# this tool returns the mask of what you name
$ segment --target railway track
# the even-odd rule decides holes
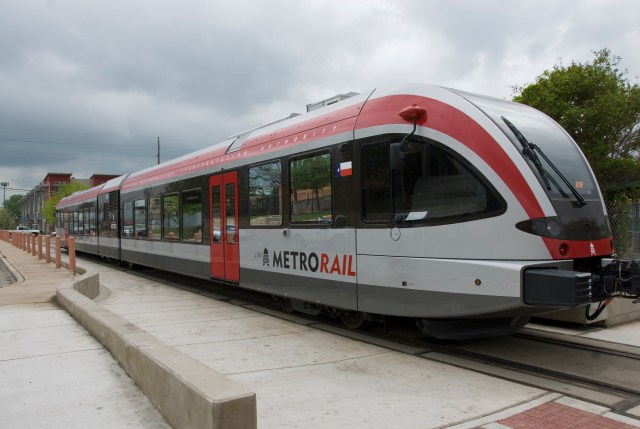
[[[135,275],[216,299],[224,300],[278,317],[423,358],[442,362],[475,371],[556,392],[606,406],[624,415],[625,411],[640,404],[640,347],[626,345],[526,328],[513,336],[461,341],[442,341],[427,338],[417,329],[412,320],[399,318],[387,318],[385,324],[374,325],[363,331],[352,331],[345,328],[337,320],[298,314],[290,315],[281,311],[279,305],[266,295],[232,286],[216,285],[213,289],[211,282],[142,267],[135,270],[121,269]],[[106,263],[97,258],[89,257],[92,262]]]

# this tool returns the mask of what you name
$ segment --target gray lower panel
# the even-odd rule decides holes
[[[313,303],[353,310],[357,309],[357,294],[356,285],[352,283],[337,282],[306,277],[267,272],[259,270],[241,269],[240,276],[240,286],[246,288],[270,294],[307,301]]]
[[[429,318],[499,317],[509,317],[529,314],[533,312],[539,312],[523,304],[520,298],[447,293],[365,285],[358,285],[359,310],[365,312],[406,317]]]
[[[126,262],[159,269],[200,278],[210,279],[210,264],[205,262],[186,259],[177,258],[173,256],[171,257],[133,251],[122,249],[122,260]]]
[[[97,245],[93,244],[88,244],[79,242],[75,242],[75,247],[76,251],[93,254],[98,255],[98,249]]]
[[[120,252],[119,248],[115,247],[105,246],[99,246],[99,251],[100,256],[102,256],[114,259],[120,259]]]

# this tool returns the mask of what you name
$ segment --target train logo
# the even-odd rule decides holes
[[[260,254],[262,259],[262,266],[268,266],[275,269],[279,269],[299,271],[351,277],[355,277],[356,273],[354,265],[354,259],[353,255],[347,254],[340,254],[330,255],[326,253],[307,252],[290,250],[273,250],[271,259],[269,250],[265,246],[264,251],[256,253],[256,255]]]

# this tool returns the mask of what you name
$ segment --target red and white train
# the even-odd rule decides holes
[[[444,339],[506,334],[518,330],[532,314],[597,302],[611,295],[638,296],[639,287],[633,266],[613,259],[613,242],[603,199],[591,169],[577,145],[559,125],[539,111],[521,104],[431,85],[409,84],[360,94],[336,97],[308,107],[307,114],[297,115],[233,136],[221,143],[171,161],[114,179],[100,186],[68,196],[58,204],[58,230],[62,237],[75,236],[77,250],[118,260],[232,284],[274,295],[286,309],[314,313],[324,311],[340,317],[350,328],[383,314],[416,318],[425,332]],[[631,275],[621,279],[616,270]]]

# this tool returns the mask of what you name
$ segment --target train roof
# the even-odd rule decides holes
[[[55,208],[64,208],[70,206],[95,198],[101,191],[105,184],[102,184],[95,187],[85,190],[77,191],[70,195],[61,199]]]
[[[249,162],[255,162],[275,156],[275,152],[289,148],[300,151],[299,145],[317,142],[323,139],[328,144],[335,143],[340,136],[345,140],[354,138],[356,131],[368,128],[399,125],[405,127],[409,124],[397,114],[404,108],[411,105],[412,99],[419,103],[430,99],[436,103],[430,107],[435,110],[438,103],[459,106],[463,103],[468,105],[463,92],[428,84],[403,84],[392,87],[357,93],[342,94],[306,106],[310,111],[303,114],[292,114],[286,117],[232,136],[221,142],[175,159],[108,181],[104,185],[82,193],[77,193],[61,201],[61,204],[71,204],[101,193],[119,189],[128,191],[171,182],[180,179],[219,172]]]
[[[123,190],[132,189],[172,181],[179,177],[186,177],[217,172],[236,162],[285,147],[317,140],[337,132],[352,132],[355,121],[370,92],[365,94],[348,93],[338,95],[340,101],[318,108],[318,107],[305,114],[292,114],[286,117],[231,136],[224,141],[201,150],[167,162],[139,171],[128,176],[122,186]],[[333,97],[318,103],[325,103]],[[326,127],[332,127],[329,133]]]

